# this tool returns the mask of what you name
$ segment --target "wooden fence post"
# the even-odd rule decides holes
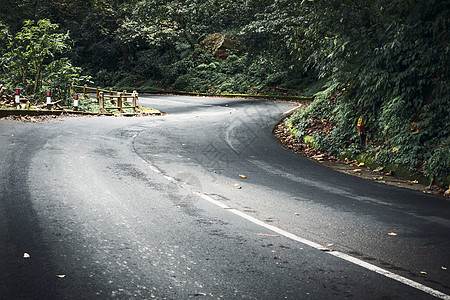
[[[98,102],[100,99],[99,97],[100,87],[97,86],[96,93],[96,97]]]
[[[104,94],[105,93],[101,92],[99,94],[99,105],[102,112],[104,111]]]
[[[113,94],[113,90],[111,89],[109,91],[111,104],[112,102],[114,105]]]
[[[139,106],[138,101],[138,94],[136,90],[134,90],[133,93],[133,106],[136,110]]]
[[[118,95],[117,96],[118,106],[121,113],[123,112],[122,105],[122,96],[120,92],[116,94]]]
[[[126,103],[128,99],[127,98],[127,91],[125,90],[123,90],[122,96],[124,104],[125,103]]]
[[[87,97],[87,85],[85,84],[83,88],[83,93],[85,100]]]

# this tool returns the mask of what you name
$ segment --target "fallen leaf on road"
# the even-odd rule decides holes
[[[30,255],[28,253],[24,253],[23,257],[27,259],[28,258],[30,258]]]
[[[417,184],[420,183],[416,180],[410,181],[412,180],[405,180],[406,183],[413,184]]]
[[[241,174],[240,176],[239,174],[239,177],[244,179],[247,178],[246,176]]]
[[[422,271],[419,273],[426,275],[427,273],[428,272]]]
[[[275,237],[280,237],[280,235],[265,234],[261,233],[256,233],[254,234],[260,236]]]
[[[391,233],[388,233],[388,235],[393,236],[397,236],[398,234],[393,232],[389,232]]]
[[[64,278],[67,276],[62,274],[60,275],[55,275],[59,278]]]
[[[447,270],[447,267],[441,266],[442,271],[443,270]]]
[[[294,213],[294,215],[299,216],[301,214],[298,213]]]

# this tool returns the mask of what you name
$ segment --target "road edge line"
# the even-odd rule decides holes
[[[450,296],[446,294],[429,287],[417,282],[386,270],[364,261],[344,253],[337,251],[333,251],[328,253],[330,254],[347,261],[362,267],[379,274],[397,281],[414,288],[420,290],[433,296],[441,299],[450,300]]]
[[[444,293],[407,278],[391,272],[369,263],[344,253],[330,249],[319,244],[291,233],[275,226],[268,224],[249,215],[243,212],[229,206],[219,201],[214,199],[205,193],[192,191],[193,193],[202,199],[218,207],[226,210],[251,222],[281,235],[292,240],[296,241],[331,255],[364,268],[368,270],[392,279],[440,299],[450,300],[450,296]],[[162,171],[155,166],[146,161],[150,165],[150,169],[157,174],[163,174],[163,177],[170,182],[182,185],[183,183],[168,175],[164,175]]]

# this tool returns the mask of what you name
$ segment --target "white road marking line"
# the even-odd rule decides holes
[[[219,201],[214,199],[207,195],[199,192],[195,192],[193,193],[197,195],[201,198],[215,205],[224,209],[232,209],[232,208],[225,204]]]
[[[179,183],[175,178],[165,175],[163,175],[164,178],[173,183],[177,184]]]
[[[431,288],[409,279],[393,273],[371,264],[363,261],[341,252],[337,251],[333,251],[328,253],[347,261],[355,264],[382,275],[400,282],[404,284],[429,294],[437,298],[449,300],[450,296],[446,294]]]
[[[301,107],[303,105],[299,105],[285,112],[284,115],[287,115],[285,116],[289,115],[294,111]]]
[[[150,169],[154,172],[160,174],[162,173],[159,169],[151,165],[150,164]]]
[[[324,252],[369,270],[394,280],[438,298],[446,300],[450,300],[450,295],[446,294],[414,281],[381,268],[341,252],[332,250],[317,243],[303,238],[284,230],[272,225],[270,225],[251,216],[245,213],[231,207],[201,192],[192,192],[196,195],[214,205],[224,209],[251,222],[288,238]],[[178,184],[182,184],[174,178],[166,175],[162,176],[169,181]],[[150,169],[156,173],[162,174],[161,170],[154,166],[150,165]]]

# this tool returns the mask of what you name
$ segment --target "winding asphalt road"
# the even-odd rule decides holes
[[[165,116],[136,118],[116,117],[72,118],[40,123],[0,120],[0,299],[345,299],[450,299],[450,202],[446,199],[383,185],[336,172],[284,149],[271,134],[272,128],[285,112],[293,108],[293,104],[216,98],[160,96],[141,97],[141,103],[167,112]]]

